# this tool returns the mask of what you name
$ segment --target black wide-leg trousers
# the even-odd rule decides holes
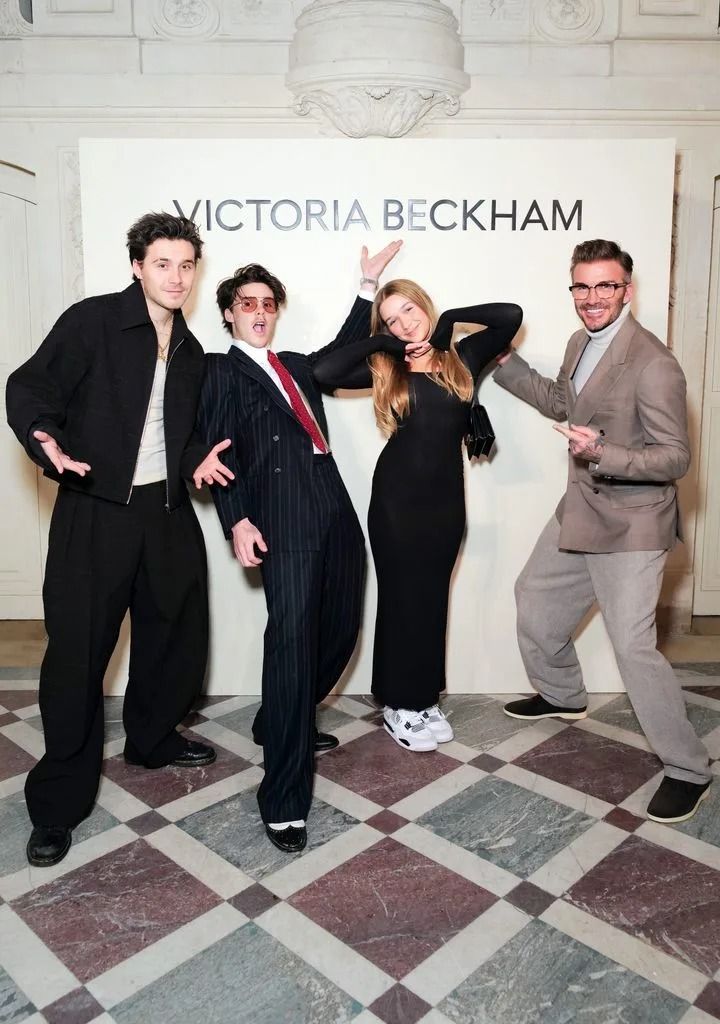
[[[265,633],[262,687],[262,708],[255,720],[254,731],[263,738],[265,775],[258,792],[258,803],[263,821],[272,823],[307,818],[312,796],[315,708],[337,683],[355,647],[360,624],[365,563],[365,547],[362,531],[332,456],[316,456],[313,468],[313,495],[322,540],[318,550],[272,552],[263,556],[262,574],[269,617]]]
[[[43,595],[48,645],[40,676],[39,699],[47,752],[29,774],[24,791],[33,824],[74,826],[92,809],[100,778],[104,738],[103,679],[127,610],[131,617],[130,665],[123,716],[126,733],[126,753],[150,767],[159,767],[176,757],[184,745],[176,729],[201,689],[206,665],[208,640],[207,574],[204,542],[190,499],[169,513],[165,507],[165,482],[134,487],[129,504],[122,505],[60,488],[52,517]]]

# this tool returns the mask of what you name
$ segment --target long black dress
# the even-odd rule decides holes
[[[368,518],[369,536],[377,573],[378,599],[374,647],[372,692],[379,702],[389,707],[420,711],[435,704],[445,685],[445,650],[449,585],[465,526],[462,439],[467,432],[470,404],[447,392],[426,373],[409,372],[410,409],[382,450],[374,472]],[[509,345],[522,321],[522,310],[514,304],[494,303],[446,311],[439,320],[430,344],[439,349],[449,348],[454,323],[483,324],[486,329],[464,338],[456,347],[476,383],[481,370]],[[378,335],[348,346],[315,363],[314,372],[319,385],[327,389],[371,387],[372,380],[367,358],[374,353],[384,351],[402,360],[406,343],[388,335]]]

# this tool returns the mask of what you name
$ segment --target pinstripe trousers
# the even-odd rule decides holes
[[[319,550],[269,552],[264,556],[261,569],[269,617],[265,633],[262,687],[262,707],[253,729],[263,736],[265,775],[257,795],[263,821],[276,822],[308,817],[312,794],[315,705],[324,699],[340,677],[355,647],[360,623],[365,561],[364,536],[332,456],[316,456],[313,465],[313,499],[322,537]]]

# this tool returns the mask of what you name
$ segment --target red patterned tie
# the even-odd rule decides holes
[[[268,361],[278,375],[288,397],[292,408],[298,420],[312,440],[315,447],[324,455],[328,452],[327,446],[315,422],[302,399],[297,387],[291,375],[273,351],[267,350]]]

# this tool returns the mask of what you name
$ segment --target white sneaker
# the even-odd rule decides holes
[[[420,712],[421,719],[434,736],[438,743],[448,742],[454,740],[454,732],[447,718],[437,704]]]
[[[384,712],[384,727],[401,747],[418,752],[431,751],[437,749],[437,740],[432,732],[421,719],[420,713],[410,710],[385,707]]]

